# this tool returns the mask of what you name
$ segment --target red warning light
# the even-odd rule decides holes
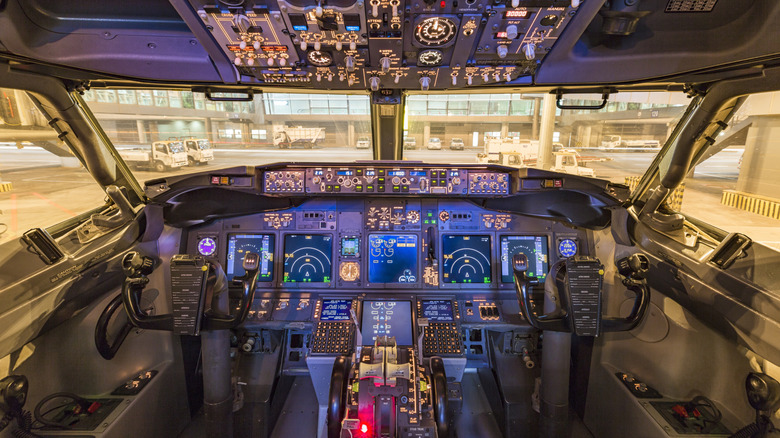
[[[361,433],[365,434],[366,433],[368,432],[368,427],[364,422],[362,425],[361,423],[360,429]]]
[[[447,7],[446,6],[446,2],[447,1],[443,0],[440,3],[440,7],[443,8]]]

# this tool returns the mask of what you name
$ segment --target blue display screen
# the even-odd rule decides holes
[[[369,266],[368,279],[369,283],[417,283],[417,245],[418,239],[417,235],[407,234],[370,234],[368,247],[369,255]]]
[[[401,170],[395,170],[393,171],[389,171],[388,174],[390,176],[398,176],[402,177],[405,176],[405,171]]]
[[[290,283],[296,282],[309,283],[330,283],[331,277],[332,235],[317,235],[289,234],[285,236],[284,247],[285,258],[284,263],[284,274],[283,281]]]
[[[363,308],[361,329],[363,337],[363,345],[373,345],[378,336],[392,336],[396,338],[396,344],[400,346],[408,346],[413,345],[412,320],[411,317],[411,303],[407,301],[363,301]]]
[[[528,259],[527,275],[531,278],[533,284],[544,282],[549,268],[548,244],[546,236],[501,236],[501,268],[502,282],[507,283],[513,282],[513,255],[523,253]]]
[[[443,283],[492,283],[491,264],[491,240],[489,235],[445,235],[442,239],[442,251],[443,255],[442,272]]]
[[[320,316],[320,321],[346,321],[351,319],[351,315],[350,312],[352,304],[352,299],[324,299],[322,302],[322,306]]]
[[[427,171],[410,171],[410,176],[426,176]]]
[[[353,175],[353,171],[351,170],[339,170],[338,172],[337,170],[337,175],[344,176],[351,176]]]
[[[226,271],[226,275],[229,282],[233,282],[234,278],[244,276],[243,261],[246,253],[251,252],[258,254],[260,257],[260,264],[258,272],[258,281],[273,281],[274,239],[274,235],[266,234],[229,234],[228,241]]]
[[[429,321],[440,322],[449,322],[454,321],[452,300],[421,300],[421,313],[423,318],[427,318]]]

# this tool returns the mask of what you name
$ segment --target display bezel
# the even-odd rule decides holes
[[[430,298],[424,299],[419,299],[419,306],[418,318],[427,318],[429,322],[456,322],[456,308],[454,303],[452,299]],[[433,319],[425,314],[426,308],[425,310],[426,304],[431,302],[438,302],[442,303],[444,302],[449,303],[450,311],[450,319],[441,319],[437,317]]]
[[[475,234],[465,234],[461,232],[455,232],[443,233],[438,240],[439,242],[439,251],[441,259],[439,263],[439,288],[452,289],[484,288],[486,286],[495,286],[497,277],[496,269],[494,268],[495,246],[494,238],[495,234],[483,231]],[[485,255],[489,256],[489,270],[492,280],[488,283],[483,282],[473,283],[454,283],[445,281],[444,272],[444,256],[445,258],[444,246],[445,238],[451,236],[467,236],[473,238],[489,237],[489,252]]]
[[[362,246],[363,253],[362,262],[365,272],[365,286],[369,288],[411,289],[419,287],[422,283],[420,262],[422,259],[420,251],[420,246],[422,242],[422,238],[418,232],[399,230],[394,232],[366,232],[363,239]],[[414,236],[417,240],[417,245],[415,254],[417,258],[413,271],[416,281],[408,283],[372,283],[369,278],[371,251],[371,236],[381,236],[397,236],[401,235],[408,236]]]
[[[320,302],[319,314],[318,317],[319,321],[328,322],[338,322],[349,321],[352,319],[351,314],[352,307],[354,304],[354,300],[351,298],[322,298]],[[325,310],[325,303],[330,301],[347,302],[349,306],[345,319],[326,319],[323,314]]]
[[[498,240],[497,246],[499,271],[498,276],[502,284],[510,284],[514,283],[513,275],[510,269],[510,279],[505,281],[503,274],[503,262],[502,258],[503,256],[502,245],[504,238],[515,237],[543,238],[546,246],[547,258],[547,273],[545,276],[545,280],[548,273],[549,275],[549,270],[552,265],[552,258],[550,252],[550,239],[548,235],[544,234],[532,234],[511,233],[501,234],[497,236]],[[544,280],[531,280],[529,284],[540,284],[544,282]],[[511,261],[508,261],[509,265],[511,269]],[[531,277],[532,279],[539,277]]]
[[[230,253],[230,246],[232,238],[239,236],[256,236],[261,238],[265,236],[270,236],[270,252],[272,256],[271,262],[271,266],[269,271],[270,277],[263,278],[260,274],[257,278],[257,283],[272,283],[276,277],[276,270],[277,266],[276,254],[277,236],[275,233],[261,232],[255,232],[247,231],[249,232],[228,233],[225,237],[225,253],[224,257],[225,263],[225,272],[229,284],[236,284],[233,282],[235,275],[231,276],[229,272],[229,262],[228,258]]]
[[[372,339],[373,333],[371,333],[370,328],[366,326],[366,312],[370,312],[370,303],[375,302],[387,302],[404,303],[408,306],[409,334],[409,343],[401,343],[397,337],[396,340],[398,346],[413,346],[415,342],[416,336],[415,330],[416,324],[414,317],[413,305],[411,300],[370,298],[372,299],[366,299],[361,302],[360,309],[361,310],[360,323],[363,341],[363,346],[373,346],[374,342]]]
[[[365,234],[364,252],[365,256],[365,267],[361,269],[365,271],[366,284],[371,287],[405,288],[418,287],[421,281],[420,270],[420,258],[419,247],[421,239],[418,233],[397,231],[399,232],[370,232]],[[416,241],[415,251],[416,263],[414,263],[413,272],[417,281],[404,283],[398,282],[385,283],[377,282],[371,282],[370,276],[371,258],[371,240],[372,236],[413,236]]]
[[[335,284],[334,271],[334,267],[337,261],[335,254],[335,247],[334,243],[336,238],[333,233],[318,233],[296,232],[284,233],[280,236],[281,256],[279,282],[280,286],[291,289],[310,288],[331,288]],[[330,253],[330,282],[288,282],[284,281],[285,266],[287,250],[287,242],[288,236],[328,236],[331,238]]]

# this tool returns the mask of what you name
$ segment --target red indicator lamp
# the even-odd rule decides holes
[[[363,423],[360,426],[360,432],[364,434],[368,432],[368,428],[367,424]]]
[[[447,7],[446,6],[446,2],[447,1],[443,0],[440,3],[440,7],[443,8]]]

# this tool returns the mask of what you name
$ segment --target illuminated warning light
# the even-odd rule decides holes
[[[366,433],[368,432],[368,427],[364,422],[362,425],[361,423],[360,429],[361,433],[365,434]]]
[[[360,26],[358,25],[355,25],[351,26],[345,26],[346,31],[351,32],[356,32],[360,31]]]
[[[446,1],[442,0],[440,3],[440,7],[443,8],[447,7],[446,6]]]
[[[505,12],[505,18],[517,18],[526,19],[530,17],[530,13],[532,13],[528,10],[510,10]]]
[[[506,30],[502,32],[497,32],[495,36],[496,39],[504,39],[508,38]]]
[[[263,52],[287,52],[288,50],[287,46],[281,45],[264,45],[260,47]]]

